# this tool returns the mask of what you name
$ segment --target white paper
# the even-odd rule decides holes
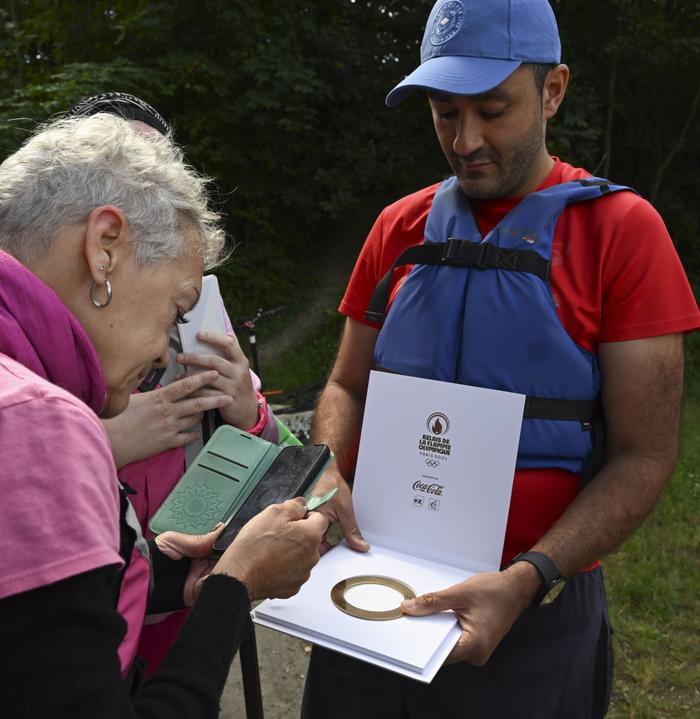
[[[480,571],[496,570],[500,564],[525,398],[520,395],[386,373],[371,372],[352,498],[358,522],[372,548],[368,554],[355,553],[343,543],[323,557],[307,582],[293,599],[264,601],[254,612],[255,621],[419,680],[430,681],[461,634],[452,611],[426,617],[404,617],[388,621],[365,620],[345,614],[332,603],[329,593],[338,581],[359,575],[376,574],[395,578],[409,585],[418,595],[446,588]]]
[[[226,334],[227,330],[224,306],[220,293],[217,279],[215,275],[208,275],[203,277],[201,295],[193,309],[185,315],[186,322],[178,325],[178,330],[183,352],[194,354],[215,354],[221,356],[225,356],[222,350],[197,338],[197,333],[203,331],[212,331]],[[202,372],[204,368],[191,368]]]
[[[331,641],[338,651],[354,650],[373,660],[379,659],[394,670],[404,674],[421,674],[438,648],[447,638],[457,623],[455,615],[450,612],[420,618],[410,617],[382,621],[359,619],[341,611],[331,602],[330,593],[336,583],[349,577],[370,574],[396,578],[410,586],[418,595],[450,586],[467,578],[471,574],[464,570],[413,557],[375,546],[366,554],[353,551],[343,542],[324,555],[312,572],[311,577],[296,596],[288,600],[266,600],[254,610],[254,621],[264,620],[267,624],[283,631],[304,632],[312,642]],[[458,632],[447,653],[458,637]]]
[[[420,672],[398,667],[380,658],[372,658],[370,663],[387,670],[395,672],[424,683],[430,683],[447,658],[461,634],[461,628],[456,624],[450,631],[443,643],[437,650],[425,668]],[[278,631],[282,631],[287,634],[332,650],[339,651],[346,655],[362,661],[369,662],[366,653],[346,647],[341,649],[334,642],[316,636],[302,630],[287,628],[282,629],[277,624],[256,616],[254,611],[252,616],[256,624]]]
[[[358,523],[368,540],[396,550],[477,571],[496,571],[500,565],[524,405],[524,396],[515,394],[373,371],[370,378],[353,493],[353,502]],[[429,430],[437,419],[444,430],[438,435]]]

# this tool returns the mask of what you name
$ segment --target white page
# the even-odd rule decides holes
[[[395,670],[404,669],[420,674],[456,624],[456,616],[450,612],[419,618],[411,617],[382,621],[359,619],[341,611],[331,602],[330,593],[336,583],[349,577],[368,574],[393,577],[409,585],[418,595],[450,586],[469,577],[470,573],[462,569],[404,555],[375,546],[366,554],[353,551],[343,542],[325,555],[314,569],[309,580],[295,597],[285,600],[266,600],[254,610],[255,621],[262,620],[282,631],[304,631],[318,640],[330,641],[340,652],[346,649],[357,650],[370,657],[388,662]]]
[[[500,564],[525,398],[520,395],[372,371],[369,386],[353,495],[357,520],[372,548],[369,554],[358,554],[342,544],[323,557],[297,596],[287,600],[269,600],[256,607],[255,621],[414,678],[429,682],[460,635],[455,615],[451,611],[427,617],[379,621],[359,619],[341,612],[330,600],[331,588],[340,580],[363,574],[381,574],[407,583],[418,595],[442,589],[469,578],[476,571],[496,570]]]
[[[197,354],[215,354],[221,356],[225,356],[222,350],[198,339],[196,334],[201,331],[227,332],[223,301],[220,294],[217,277],[214,275],[203,276],[201,295],[193,309],[184,316],[187,322],[177,325],[183,352]],[[193,367],[189,369],[203,372],[203,368]]]
[[[420,672],[401,667],[379,658],[372,658],[370,663],[385,669],[424,683],[430,683],[447,658],[461,634],[460,626],[455,624],[424,669]],[[308,631],[289,628],[282,629],[277,624],[257,616],[252,611],[252,616],[256,624],[278,631],[282,631],[287,634],[332,650],[339,651],[338,647],[335,643],[312,634]],[[342,653],[359,660],[368,662],[367,655],[360,650],[344,647]]]
[[[497,570],[500,564],[525,399],[522,395],[381,372],[371,372],[353,492],[353,501],[359,526],[371,542],[403,552],[478,571]],[[429,430],[437,418],[443,430],[439,435]]]

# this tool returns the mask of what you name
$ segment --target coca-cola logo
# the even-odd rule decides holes
[[[413,484],[413,490],[420,491],[431,495],[442,496],[443,492],[443,486],[436,483],[429,484],[422,482],[419,480]]]
[[[426,422],[427,429],[434,435],[445,435],[449,430],[450,423],[448,418],[444,413],[436,412],[429,416]]]

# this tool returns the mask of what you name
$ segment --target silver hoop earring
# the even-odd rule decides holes
[[[90,290],[90,298],[94,306],[98,308],[103,308],[109,305],[112,299],[112,288],[110,280],[105,280],[105,287],[107,294],[107,298],[105,302],[101,302],[95,298],[94,294],[95,290],[98,286],[94,281],[92,284]]]

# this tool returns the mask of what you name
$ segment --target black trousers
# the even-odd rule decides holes
[[[481,668],[463,663],[443,667],[429,686],[320,647],[314,647],[308,671],[302,709],[302,719],[598,719],[606,715],[612,686],[613,662],[610,624],[601,569],[571,578],[553,603],[525,611],[485,665]]]

